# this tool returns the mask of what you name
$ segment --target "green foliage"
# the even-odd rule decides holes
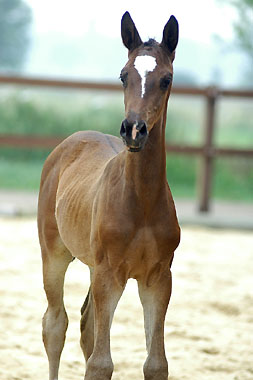
[[[253,0],[231,0],[231,3],[237,8],[238,14],[238,18],[236,22],[235,20],[234,26],[238,44],[243,51],[248,55],[253,63]]]
[[[23,65],[29,44],[29,27],[31,23],[31,11],[27,4],[21,0],[0,0],[0,67],[3,69],[20,69]]]
[[[89,129],[98,130],[118,136],[121,122],[124,117],[124,113],[121,96],[101,95],[94,93],[90,96],[80,93],[56,93],[29,91],[25,91],[8,95],[2,91],[0,99],[0,134],[42,135],[67,136],[76,131]],[[42,166],[50,150],[37,150],[0,147],[0,187],[8,189],[38,190]],[[204,106],[203,100],[172,96],[169,106],[166,133],[167,142],[199,145],[203,140]],[[225,145],[252,148],[253,132],[252,107],[250,102],[229,101],[220,101],[217,119],[217,131],[215,139],[217,145],[221,146]],[[215,161],[213,188],[213,193],[216,198],[237,199],[252,201],[253,197],[253,160],[240,158],[228,159],[223,158]],[[167,154],[167,178],[174,196],[179,197],[192,198],[197,196],[199,158],[173,154]]]
[[[109,95],[109,101],[101,101],[94,95],[95,102],[84,96],[83,101],[78,104],[79,99],[74,96],[50,96],[46,93],[38,95],[31,92],[24,97],[22,93],[8,96],[4,98],[0,102],[0,132],[7,134],[34,135],[49,136],[67,136],[77,131],[81,130],[98,129],[104,132],[119,135],[119,126],[121,122],[123,113],[119,104],[112,103]]]

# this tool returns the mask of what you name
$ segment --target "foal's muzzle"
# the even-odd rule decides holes
[[[146,124],[144,121],[139,121],[134,123],[130,122],[126,119],[122,122],[120,133],[124,143],[128,148],[130,152],[137,152],[141,150],[144,146],[147,140],[148,136],[148,132]]]

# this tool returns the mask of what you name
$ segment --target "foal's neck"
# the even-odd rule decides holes
[[[145,147],[139,153],[126,152],[125,161],[125,177],[128,184],[133,187],[139,199],[146,196],[151,203],[153,197],[155,200],[165,188],[166,182],[166,162],[165,139],[166,112],[164,112],[160,119],[156,122],[151,131]]]

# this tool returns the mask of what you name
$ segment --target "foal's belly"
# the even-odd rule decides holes
[[[96,180],[95,176],[87,175],[84,182],[77,176],[71,179],[73,181],[66,182],[62,179],[59,183],[56,199],[55,215],[58,229],[61,239],[72,255],[74,257],[78,258],[86,264],[90,266],[94,266],[94,259],[91,248],[90,240],[92,221],[92,211],[96,189]]]
[[[72,197],[66,198],[63,197],[59,199],[56,205],[56,217],[58,229],[61,239],[72,255],[74,257],[78,258],[86,264],[93,267],[94,262],[90,247],[90,223],[89,210],[82,205],[79,204],[79,202],[72,202]],[[84,217],[80,218],[80,209],[84,209]]]

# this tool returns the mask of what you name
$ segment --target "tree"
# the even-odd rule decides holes
[[[234,24],[234,29],[235,33],[236,41],[239,47],[243,50],[246,55],[247,53],[253,64],[253,0],[229,0],[232,5],[236,8],[238,13],[238,17]]]
[[[247,78],[248,84],[253,85],[253,0],[222,0],[228,3],[235,7],[237,11],[237,18],[234,23],[235,45],[244,53],[247,58],[249,65],[249,69],[247,73]]]
[[[0,68],[9,70],[12,69],[17,70],[21,69],[24,63],[29,46],[30,39],[29,38],[29,29],[32,19],[32,14],[28,5],[22,0],[0,0]]]

